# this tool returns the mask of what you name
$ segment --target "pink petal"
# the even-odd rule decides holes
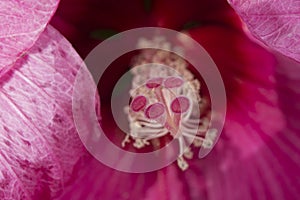
[[[144,199],[149,200],[153,199],[170,200],[182,199],[183,200],[188,199],[186,196],[185,183],[182,179],[182,172],[174,165],[169,166],[161,170],[153,172],[137,174],[120,172],[109,168],[103,165],[98,160],[88,158],[83,161],[85,165],[77,171],[79,175],[72,186],[66,187],[65,192],[59,200],[66,200],[99,199],[99,198],[107,200],[112,199],[124,200],[129,199],[135,200]]]
[[[214,0],[213,2],[210,0],[176,0],[174,3],[174,0],[153,0],[153,17],[154,21],[158,26],[180,30],[186,28],[185,26],[192,22],[196,23],[196,26],[202,26],[208,24],[221,24],[232,27],[236,28],[240,28],[241,26],[240,20],[234,11],[225,0]]]
[[[17,59],[22,56],[24,52],[30,48],[35,42],[43,31],[51,17],[54,13],[58,5],[59,0],[39,0],[41,1],[29,0],[18,1],[14,0],[5,0],[0,2],[0,51],[1,49],[0,58],[0,77],[9,70]]]
[[[231,140],[234,143],[246,154],[255,152],[262,143],[250,144],[244,138],[243,134],[236,134],[236,132],[242,132],[247,133],[250,127],[255,130],[259,130],[273,137],[284,127],[284,119],[279,104],[277,90],[276,92],[277,83],[275,79],[275,68],[276,64],[274,56],[264,49],[250,40],[246,35],[224,28],[211,26],[197,29],[190,32],[192,36],[199,41],[208,52],[220,70],[225,86],[228,100],[227,113],[227,117],[225,127],[225,133],[223,136],[227,135]]]
[[[287,120],[287,125],[291,127],[294,130],[300,130],[299,116],[300,110],[300,101],[299,103],[300,95],[300,87],[299,89],[300,81],[300,64],[295,61],[281,55],[277,55],[278,61],[277,75],[276,78],[281,84],[278,85],[278,91],[280,103],[282,109],[286,116]]]
[[[14,64],[14,69],[5,74],[0,81],[0,164],[0,199],[52,199],[60,194],[64,186],[69,182],[73,172],[74,166],[82,155],[84,150],[78,137],[72,116],[72,95],[75,76],[82,62],[81,58],[77,54],[69,43],[53,28],[48,26],[38,39],[35,44],[25,55]]]
[[[217,200],[219,199],[297,199],[300,194],[299,190],[300,186],[298,178],[300,167],[300,150],[299,146],[300,142],[299,129],[299,115],[300,111],[298,101],[300,94],[298,90],[291,93],[289,85],[283,84],[278,87],[285,88],[278,90],[277,107],[271,106],[274,93],[270,91],[256,97],[257,101],[256,103],[252,97],[248,102],[247,97],[240,99],[240,102],[232,102],[236,107],[236,111],[228,110],[228,119],[223,133],[214,150],[205,160],[194,160],[190,170],[186,172],[185,180],[194,198],[200,198]],[[287,122],[286,126],[283,126],[285,118],[277,111],[281,107],[279,103],[283,103],[285,108],[290,108],[284,111]],[[253,109],[253,105],[257,104],[260,101],[264,106],[259,109]],[[250,91],[250,85],[245,87],[245,91]],[[295,83],[299,82],[300,78],[298,80],[290,81]],[[290,68],[298,66],[296,65],[290,65]],[[252,91],[249,95],[256,95]],[[288,102],[280,102],[284,99]],[[280,79],[283,80],[282,74]]]
[[[171,165],[157,172],[157,178],[154,185],[149,188],[146,194],[145,200],[152,200],[156,199],[167,200],[184,200],[188,199],[184,192],[184,188],[183,184],[184,184],[180,178],[180,173],[182,173],[175,165]]]
[[[192,34],[209,52],[219,68],[225,81],[228,98],[227,118],[223,132],[214,150],[203,160],[193,160],[190,169],[186,171],[184,178],[192,199],[298,199],[300,184],[298,179],[300,154],[299,117],[300,109],[298,101],[300,92],[297,88],[300,78],[296,64],[287,59],[282,63],[286,66],[280,66],[281,74],[276,73],[276,62],[275,57],[259,46],[249,40],[245,35],[218,27],[208,27],[196,30]],[[228,38],[225,40],[221,37]]]
[[[183,181],[187,183],[192,199],[204,199],[215,200],[222,199],[226,200],[233,199],[283,199],[298,199],[300,185],[298,180],[299,168],[299,147],[296,152],[293,145],[290,149],[291,143],[284,140],[273,138],[274,140],[265,141],[263,146],[254,154],[244,159],[240,153],[229,140],[218,144],[219,148],[213,151],[205,160],[205,162],[195,161],[190,166],[190,170],[187,170]],[[254,143],[263,139],[259,136],[255,135],[256,132],[248,132],[245,139]],[[283,144],[285,146],[279,146],[275,144]],[[285,136],[286,139],[290,136]]]
[[[281,0],[256,0],[252,1],[242,0],[229,0],[233,8],[234,8],[244,21],[253,35],[271,48],[279,52],[300,62],[300,1],[288,0],[283,1]]]
[[[119,0],[116,2],[109,0],[103,0],[99,1],[91,0],[62,0],[55,15],[54,19],[51,23],[54,27],[58,29],[62,34],[67,36],[67,39],[71,42],[82,57],[85,57],[102,39],[95,40],[91,36],[93,32],[101,30],[112,30],[117,32],[139,27],[148,26],[153,26],[153,24],[150,20],[150,15],[144,10],[144,2],[139,0],[132,0],[129,2],[126,0]],[[77,27],[74,32],[71,27]],[[63,26],[67,24],[67,28]]]
[[[66,188],[65,192],[59,200],[73,200],[92,199],[90,200],[99,199],[111,200],[118,199],[134,199],[132,200],[144,199],[146,191],[154,184],[156,177],[156,172],[147,173],[141,174],[133,174],[120,172],[107,167],[103,165],[98,161],[93,159],[88,158],[82,162],[84,163],[83,167],[78,169],[78,176],[75,180],[73,184]]]

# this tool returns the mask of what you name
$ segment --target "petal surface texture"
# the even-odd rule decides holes
[[[251,1],[243,0],[229,0],[232,6],[237,12],[241,17],[246,24],[252,34],[258,39],[264,43],[271,48],[283,54],[300,62],[300,2],[293,0],[255,0]]]
[[[4,0],[0,2],[0,53],[0,77],[8,71],[13,65],[16,60],[27,50],[34,45],[35,42],[38,38],[45,28],[50,19],[54,13],[58,5],[59,0],[42,0],[38,1],[32,0],[23,0],[19,1],[15,0]]]
[[[45,30],[34,45],[22,58],[18,59],[11,70],[0,79],[0,184],[1,188],[0,193],[0,199],[52,199],[61,193],[63,188],[71,178],[74,167],[84,152],[84,149],[78,136],[72,117],[72,100],[73,84],[76,73],[83,62],[72,47],[70,43],[65,40],[64,37],[53,28],[49,26]]]

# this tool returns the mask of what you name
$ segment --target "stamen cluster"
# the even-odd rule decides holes
[[[212,129],[208,130],[209,124],[209,112],[202,112],[206,114],[204,116],[201,112],[209,108],[206,100],[200,98],[200,83],[187,68],[188,65],[186,61],[172,52],[153,49],[145,49],[136,57],[132,71],[133,75],[132,88],[130,91],[131,100],[130,105],[124,109],[128,117],[130,129],[130,133],[126,137],[122,143],[123,148],[131,137],[134,141],[133,146],[137,148],[141,148],[150,144],[151,140],[163,137],[169,134],[179,142],[179,156],[177,160],[178,166],[183,170],[187,169],[188,165],[184,158],[192,159],[193,153],[187,143],[192,144],[196,147],[200,147],[207,148],[211,146],[216,136],[216,131]],[[158,49],[161,44],[165,47],[170,47],[171,45],[160,38],[154,40]],[[148,41],[143,40],[141,43],[145,45]],[[151,63],[150,65],[144,65]]]

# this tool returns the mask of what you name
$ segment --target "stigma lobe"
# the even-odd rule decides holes
[[[158,77],[150,79],[146,82],[146,86],[150,89],[159,87],[162,83],[163,82],[163,78],[161,77]]]
[[[176,98],[172,101],[171,106],[171,110],[175,113],[182,113],[186,112],[189,108],[190,107],[190,103],[187,97],[181,96]]]
[[[173,76],[166,78],[164,81],[164,86],[167,88],[177,88],[183,85],[184,82],[183,79],[182,79],[178,77]]]
[[[145,108],[147,101],[146,97],[141,95],[140,96],[136,96],[132,101],[130,106],[133,111],[135,112],[139,112],[141,110]]]
[[[147,108],[145,112],[145,116],[150,119],[155,119],[161,116],[165,113],[165,106],[163,104],[159,103],[154,103],[147,107]]]

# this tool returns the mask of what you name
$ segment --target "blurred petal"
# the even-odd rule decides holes
[[[279,199],[292,199],[290,200],[298,199],[299,193],[299,181],[297,176],[299,169],[299,151],[288,151],[281,146],[275,145],[280,139],[274,138],[274,141],[265,142],[255,153],[245,159],[241,157],[239,149],[235,148],[229,141],[219,142],[218,149],[213,151],[205,160],[199,161],[191,165],[191,169],[187,171],[183,181],[187,183],[194,199],[202,198],[207,199],[228,199],[232,200],[247,199]],[[254,132],[248,132],[253,136],[246,136],[246,140],[259,141],[260,137]]]
[[[134,200],[144,199],[145,193],[154,182],[156,178],[156,172],[147,173],[143,174],[133,174],[120,172],[105,166],[98,161],[87,156],[86,160],[83,160],[82,167],[78,169],[78,175],[79,175],[71,186],[65,188],[65,191],[60,200],[80,200],[84,199],[89,200],[100,199],[107,200],[114,199],[123,200],[127,199]]]
[[[194,23],[195,26],[202,26],[206,24],[220,24],[234,27],[239,28],[241,25],[239,18],[234,11],[225,0],[214,0],[213,3],[209,0],[204,0],[200,1],[196,0],[153,0],[153,9],[152,13],[156,26],[170,28],[179,30],[188,28],[189,23]]]
[[[292,130],[296,132],[300,130],[299,120],[300,118],[300,104],[299,100],[300,96],[300,91],[299,87],[300,83],[300,64],[295,61],[290,59],[283,56],[277,55],[278,61],[278,65],[277,69],[276,78],[279,83],[281,83],[277,85],[280,103],[280,107],[281,107],[287,119],[287,126]],[[300,145],[300,140],[299,143]]]
[[[224,129],[220,139],[211,154],[206,158],[202,160],[194,160],[190,170],[186,172],[186,182],[193,198],[220,199],[288,199],[295,198],[298,193],[295,188],[299,188],[297,181],[293,176],[298,168],[292,158],[288,156],[281,145],[283,143],[278,139],[287,130],[284,116],[280,108],[279,97],[277,93],[277,86],[281,84],[275,77],[275,72],[276,60],[272,55],[258,45],[252,42],[244,35],[238,32],[218,27],[210,26],[189,31],[190,35],[200,42],[209,53],[219,68],[224,80],[228,97],[228,105],[226,121]],[[295,157],[298,150],[289,152]],[[291,168],[291,173],[286,174],[287,168]],[[195,187],[197,184],[200,188]]]
[[[0,51],[1,49],[0,58],[0,77],[11,68],[16,60],[27,50],[32,46],[38,38],[41,32],[43,31],[51,17],[54,13],[58,5],[59,0],[40,0],[42,1],[28,0],[19,1],[11,0],[0,1]]]
[[[62,0],[54,17],[51,24],[65,35],[69,41],[73,44],[75,48],[82,57],[84,57],[104,38],[97,38],[93,37],[93,32],[107,30],[111,31],[118,32],[134,28],[153,25],[150,21],[150,14],[145,11],[143,0],[133,0],[129,1],[125,0],[119,0],[115,1],[107,0]],[[73,26],[75,30],[74,32]]]
[[[85,199],[90,200],[99,199],[108,200],[112,199],[125,200],[129,199],[134,200],[145,199],[149,200],[156,199],[165,200],[169,199],[176,200],[183,200],[188,199],[184,189],[184,183],[181,179],[180,173],[182,172],[175,164],[155,172],[139,174],[133,174],[120,172],[109,168],[103,165],[94,159],[87,158],[83,161],[85,166],[77,171],[79,175],[72,187],[67,187],[63,195],[59,200],[78,200]]]
[[[278,97],[276,93],[275,68],[276,63],[274,56],[258,45],[248,39],[246,35],[235,30],[214,26],[209,26],[189,31],[190,35],[200,43],[209,53],[220,70],[226,89],[228,102],[227,115],[227,121],[229,126],[235,126],[234,123],[239,122],[242,126],[254,122],[256,125],[255,129],[261,129],[269,134],[274,134],[284,126],[284,121],[280,110],[278,106]],[[243,146],[239,140],[239,136],[234,133],[237,138],[230,138],[236,140],[239,145]],[[268,123],[268,119],[277,120],[279,123]]]
[[[53,28],[48,26],[30,50],[13,65],[14,69],[5,74],[0,81],[0,155],[0,199],[51,199],[60,194],[62,189],[70,180],[74,166],[82,155],[84,150],[78,137],[72,116],[72,101],[73,83],[78,69],[82,63],[81,59],[77,54],[69,43]]]
[[[183,183],[178,174],[182,172],[174,165],[170,165],[170,166],[163,169],[157,172],[158,174],[155,184],[148,189],[145,200],[151,200],[156,199],[165,200],[169,199],[176,200],[184,200],[188,199],[188,198],[184,192],[183,188],[184,182]]]
[[[242,0],[229,0],[232,6],[237,12],[241,17],[247,25],[252,34],[271,48],[280,52],[285,55],[294,59],[300,62],[300,2],[293,0],[256,0],[252,1]]]
[[[119,31],[128,29],[144,25],[147,23],[147,18],[148,14],[145,12],[144,7],[143,1],[137,0],[133,0],[129,2],[125,0],[114,1],[104,0],[62,0],[58,9],[56,15],[61,17],[66,20],[81,27],[86,29],[107,28],[114,29]]]

